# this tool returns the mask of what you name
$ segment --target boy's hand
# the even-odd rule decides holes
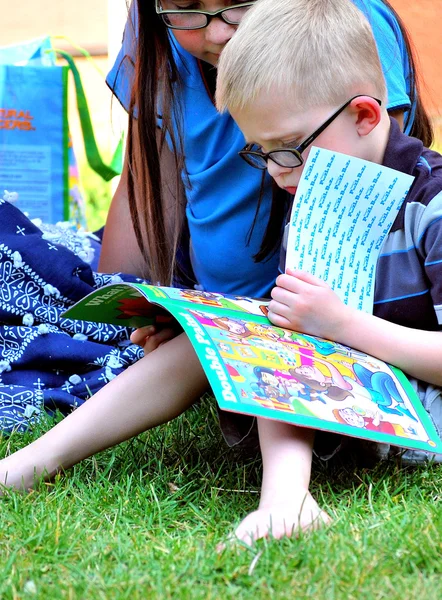
[[[279,276],[276,281],[276,287],[271,291],[272,300],[269,305],[269,311],[268,318],[274,325],[300,332],[318,336],[335,341],[345,339],[345,331],[349,327],[354,316],[357,311],[346,306],[333,291],[327,283],[309,273],[287,269],[287,273]]]
[[[156,325],[150,325],[148,326],[142,327],[135,330],[130,337],[131,342],[140,346],[144,349],[145,356],[163,344],[176,336],[179,332],[176,328],[170,327],[164,327],[159,329]]]

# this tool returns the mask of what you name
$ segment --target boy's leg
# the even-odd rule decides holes
[[[60,468],[68,468],[87,457],[130,438],[146,430],[173,419],[184,411],[202,395],[208,384],[200,363],[186,335],[181,334],[146,356],[110,382],[91,398],[36,441],[0,462],[0,484],[28,489],[32,486],[35,478],[45,473],[52,477]]]
[[[309,491],[314,436],[315,432],[311,429],[296,427],[289,424],[265,419],[258,419],[259,438],[263,462],[263,478],[259,508],[247,516],[241,523],[235,533],[238,538],[250,545],[257,539],[271,535],[276,538],[293,535],[302,530],[307,530],[330,522],[329,516],[321,510]]]

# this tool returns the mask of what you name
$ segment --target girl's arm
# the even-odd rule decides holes
[[[299,271],[288,271],[288,274],[279,276],[277,280],[277,286],[272,292],[272,301],[269,306],[269,318],[275,325],[318,336],[338,342],[379,358],[400,368],[411,376],[437,386],[442,386],[442,371],[441,367],[442,347],[442,334],[437,331],[425,331],[401,326],[346,306],[325,282],[310,274]]]
[[[148,278],[148,265],[138,246],[131,218],[128,198],[127,183],[127,175],[128,163],[126,154],[122,175],[110,207],[105,227],[99,265],[99,271],[104,272],[123,272],[141,277]],[[177,199],[168,183],[176,181],[176,169],[172,154],[167,145],[164,144],[160,158],[163,177],[163,200],[166,206],[166,214],[171,214],[170,235],[173,235],[173,224],[172,220],[175,213],[176,202],[183,202],[184,191],[180,190],[182,195]],[[137,138],[137,127],[133,127],[133,136]],[[138,147],[138,140],[134,138],[134,146]]]
[[[127,159],[125,159],[123,170],[119,183],[111,203],[105,226],[98,270],[102,272],[125,272],[142,278],[146,273],[147,265],[137,243],[130,214],[127,190]]]

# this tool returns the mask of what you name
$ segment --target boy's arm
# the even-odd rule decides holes
[[[325,282],[307,273],[298,271],[288,271],[288,274],[280,275],[277,280],[277,285],[272,292],[272,301],[269,305],[269,318],[275,325],[318,336],[338,342],[379,358],[398,367],[410,375],[437,386],[442,386],[442,371],[440,367],[442,354],[442,335],[437,331],[425,331],[401,326],[346,306]]]

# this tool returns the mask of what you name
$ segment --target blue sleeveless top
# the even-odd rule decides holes
[[[259,297],[268,296],[278,272],[278,252],[264,263],[254,263],[253,256],[259,249],[268,219],[271,197],[269,185],[263,199],[259,215],[249,243],[248,236],[256,212],[262,173],[243,162],[237,154],[245,144],[244,137],[229,115],[218,113],[208,92],[200,71],[199,62],[173,40],[175,58],[184,83],[180,91],[183,110],[185,163],[191,185],[186,189],[187,203],[186,212],[190,231],[192,264],[199,284],[205,290]],[[355,4],[365,12],[372,23],[386,77],[389,97],[388,108],[409,108],[410,102],[407,93],[408,62],[401,34],[395,19],[380,0],[354,0]],[[125,56],[133,57],[135,42],[132,31],[137,31],[137,15],[133,4],[130,17],[134,23],[126,26],[122,49],[107,79],[108,85],[123,105],[128,108],[133,71],[132,60],[123,60]]]

